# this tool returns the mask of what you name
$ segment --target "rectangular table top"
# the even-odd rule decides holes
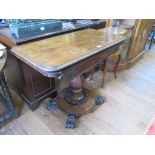
[[[37,70],[40,71],[57,72],[62,70],[67,67],[87,58],[110,47],[119,43],[125,40],[126,38],[122,36],[112,34],[110,31],[101,31],[90,29],[86,29],[84,30],[83,30],[66,34],[36,41],[17,46],[11,49],[12,53],[18,58]]]

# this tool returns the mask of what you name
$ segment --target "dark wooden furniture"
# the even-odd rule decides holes
[[[11,34],[9,27],[0,28],[0,41],[5,44],[9,47],[14,47],[14,46],[29,42],[38,40],[43,39],[54,36],[63,34],[76,31],[89,28],[92,28],[97,30],[98,29],[104,28],[106,24],[106,21],[104,20],[100,20],[98,21],[88,25],[87,24],[85,25],[75,24],[75,28],[61,29],[63,30],[48,33],[37,35],[30,37],[20,38],[16,38],[13,36]]]
[[[117,78],[117,73],[118,67],[121,61],[122,55],[121,57],[124,48],[126,48],[127,44],[127,38],[126,41],[121,45],[117,51],[111,55],[105,60],[104,59],[103,63],[101,67],[102,72],[103,70],[103,75],[102,84],[101,86],[103,87],[105,83],[107,77],[107,73],[109,66],[109,64],[112,63],[108,60],[114,59],[118,60],[116,61],[116,65],[114,67],[112,71],[114,75],[115,78]],[[121,36],[125,36],[125,35],[127,32],[128,31],[122,28],[114,27],[109,27],[102,29],[98,30],[98,31],[103,33],[104,35],[107,34],[109,35],[109,37],[114,35],[119,36],[119,35]]]
[[[108,63],[109,58],[112,59],[118,57],[118,61],[116,65],[113,70],[114,78],[117,78],[117,71],[119,64],[121,61],[121,55],[122,51],[120,50],[117,51],[108,58],[105,60],[104,59],[103,65],[102,69],[103,67],[103,74],[102,87],[104,86],[107,76],[108,69],[108,65],[109,61]]]
[[[45,36],[38,36],[30,38],[21,39],[17,39],[12,37],[8,28],[8,27],[4,28],[0,28],[0,42],[1,42],[7,47],[8,51],[8,57],[6,66],[4,71],[7,78],[7,80],[10,86],[20,94],[20,95],[26,102],[30,108],[30,109],[35,110],[39,105],[42,100],[48,97],[50,97],[54,98],[57,94],[57,92],[55,88],[55,79],[44,76],[28,65],[24,63],[13,55],[11,53],[9,49],[19,45],[38,40],[43,39],[50,37],[54,37],[55,36],[73,32],[88,28],[88,26],[86,25],[82,27],[77,27],[76,29],[61,31],[63,32],[59,32],[48,34],[43,35]],[[95,29],[104,28],[105,26],[105,21],[103,20],[102,22],[89,26]]]
[[[33,42],[18,46],[11,49],[13,55],[14,55],[19,59],[39,72],[44,76],[57,79],[61,81],[66,78],[70,86],[59,91],[57,98],[52,101],[48,105],[57,103],[59,108],[66,112],[68,114],[68,118],[66,124],[66,128],[73,128],[75,125],[75,118],[82,115],[92,111],[104,102],[104,98],[95,92],[87,89],[83,87],[84,80],[82,74],[88,70],[96,65],[101,63],[109,56],[114,53],[126,38],[121,36],[112,35],[108,33],[99,32],[99,31],[91,29],[82,30],[63,35],[45,39],[38,41]]]
[[[4,71],[10,86],[25,100],[31,110],[35,110],[39,105],[41,101],[47,97],[55,97],[57,93],[56,92],[55,86],[55,82],[53,78],[49,78],[42,75],[34,69],[28,65],[24,63],[11,54],[9,50],[8,55],[8,60]]]
[[[1,123],[7,120],[12,118],[14,114],[15,110],[15,107],[14,107],[12,98],[7,84],[3,70],[5,66],[7,58],[7,53],[4,49],[3,52],[4,52],[1,58],[0,59],[0,84],[2,88],[2,95],[0,92],[0,102],[4,104],[4,105],[7,109],[8,110],[1,115],[0,116],[0,123]]]
[[[128,59],[131,60],[135,58],[136,57],[138,57],[138,55],[143,55],[144,53],[144,51],[143,51],[145,48],[147,40],[148,40],[149,34],[150,33],[153,22],[153,20],[144,19],[142,20],[137,20],[137,21],[134,33],[134,37],[132,39],[131,45],[127,57],[128,55]]]
[[[115,67],[114,66],[113,74],[114,72],[114,77],[117,78],[117,71],[119,64],[121,61],[121,55],[122,51],[120,50],[118,50],[118,51],[110,56],[111,57],[113,58],[118,57],[118,61]]]

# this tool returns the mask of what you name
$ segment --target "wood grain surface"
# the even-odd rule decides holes
[[[106,33],[91,29],[85,29],[87,30],[83,30],[62,35],[49,38],[38,41],[33,42],[22,45],[12,48],[12,53],[17,57],[34,68],[46,71],[58,71],[75,63],[85,59],[108,48],[125,40],[125,37],[116,35],[112,35],[110,32]]]

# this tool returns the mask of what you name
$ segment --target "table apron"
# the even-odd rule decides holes
[[[70,66],[62,71],[62,73],[66,78],[71,80],[72,79],[76,76],[88,70],[97,64],[104,62],[102,61],[104,60],[116,51],[120,45],[121,44],[117,44],[117,45],[111,47],[96,54],[79,62]]]

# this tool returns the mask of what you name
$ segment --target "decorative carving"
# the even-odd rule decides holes
[[[48,38],[44,43],[41,41],[37,41],[35,45],[30,43],[31,44],[29,48],[23,54],[22,52],[25,45],[12,48],[12,51],[15,55],[23,58],[22,61],[27,62],[33,69],[35,64],[35,69],[44,75],[48,77],[55,77],[60,78],[57,73],[62,72],[64,76],[68,81],[70,86],[58,92],[57,101],[55,100],[47,104],[47,110],[54,110],[57,106],[62,110],[68,114],[68,118],[66,124],[66,128],[74,128],[75,124],[75,117],[79,117],[96,109],[100,105],[104,103],[103,97],[98,95],[94,90],[94,92],[83,87],[84,79],[82,75],[86,70],[87,72],[90,68],[94,68],[94,71],[92,73],[99,70],[100,68],[100,64],[103,60],[108,58],[112,54],[116,51],[114,50],[119,47],[125,39],[125,37],[118,36],[118,37],[102,32],[100,33],[94,30],[85,30],[72,34],[67,34],[64,36],[58,36],[56,40],[53,38]],[[46,64],[43,63],[44,60],[38,61],[34,55],[28,54],[31,50],[35,54],[41,46],[47,47],[42,51],[41,49],[40,53],[45,56],[44,59],[47,58]],[[46,49],[48,52],[48,56],[43,54]],[[29,59],[25,59],[25,53],[26,52]],[[84,44],[88,44],[86,48],[82,48]],[[102,36],[105,34],[107,36],[104,40]],[[62,41],[58,44],[57,39]],[[89,39],[93,36],[93,41]],[[54,48],[56,44],[59,48]],[[70,39],[66,41],[66,37]],[[53,44],[50,44],[52,40]],[[78,51],[73,51],[76,49]],[[80,36],[87,36],[83,37]],[[19,53],[17,52],[22,51]]]
[[[97,97],[96,97],[95,101],[96,105],[100,105],[104,103],[105,101],[104,97],[100,96],[99,96]]]
[[[52,111],[57,109],[58,108],[57,104],[56,99],[51,99],[50,102],[48,102],[44,103],[46,104],[46,108],[48,111]]]
[[[65,125],[66,128],[74,128],[75,127],[75,123],[76,119],[75,115],[71,114],[68,114],[68,117],[66,122]]]
[[[83,102],[87,101],[88,97],[88,95],[84,90],[82,95],[81,93],[81,96],[77,96],[79,95],[75,94],[71,91],[69,91],[68,94],[66,94],[65,98],[64,96],[65,101],[71,104],[76,104],[74,105],[85,103]]]
[[[9,91],[9,89],[5,80],[5,76],[3,72],[0,74],[0,83],[2,87],[2,92],[3,90],[4,98],[1,94],[0,97],[1,101],[2,101],[8,110],[4,114],[0,116],[0,123],[1,123],[8,119],[12,118],[15,110],[13,103],[13,101],[11,95]]]
[[[67,93],[64,98],[67,103],[68,101],[68,103],[76,105],[84,103],[86,100],[87,102],[88,96],[88,95],[86,91],[82,88],[82,82],[81,77],[80,75],[76,77],[71,81],[70,82],[70,89]]]

